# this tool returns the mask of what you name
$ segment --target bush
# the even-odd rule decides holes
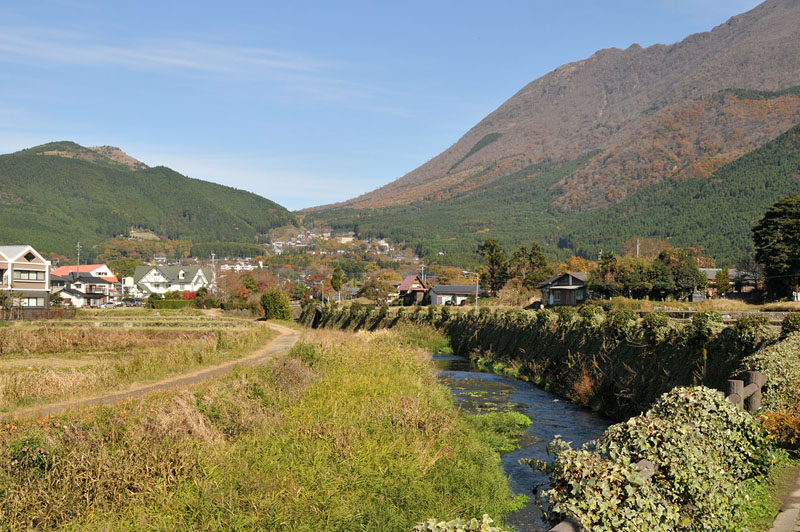
[[[765,339],[774,338],[771,334],[771,330],[769,320],[766,316],[750,315],[746,315],[737,320],[733,328],[735,338],[737,345],[741,351],[748,354],[754,351],[763,343]]]
[[[767,432],[771,440],[776,442],[783,447],[788,449],[797,448],[800,443],[800,417],[789,414],[777,412],[767,412],[761,417],[762,425]]]
[[[682,530],[704,530],[727,531],[738,530],[742,506],[739,483],[765,471],[769,464],[768,444],[764,432],[750,415],[726,400],[714,390],[702,387],[675,389],[661,396],[649,411],[608,429],[592,453],[588,447],[575,451],[558,439],[549,447],[557,454],[553,466],[533,461],[532,466],[550,471],[554,487],[547,492],[555,513],[575,518],[586,529],[595,531]],[[657,466],[653,476],[648,482],[638,473],[635,464],[644,458]]]
[[[292,315],[290,305],[289,297],[284,291],[277,288],[274,288],[262,294],[260,300],[266,319],[292,320]]]
[[[670,324],[668,316],[662,312],[649,312],[642,319],[642,326],[645,336],[650,343],[655,343],[663,341],[668,333]]]
[[[147,305],[149,308],[160,309],[180,309],[195,306],[195,301],[191,300],[177,299],[155,299],[157,300],[148,301]]]
[[[414,527],[413,532],[505,532],[504,529],[492,525],[494,521],[485,513],[481,520],[473,518],[469,521],[458,519],[446,522],[433,519],[429,520]]]
[[[692,317],[690,327],[690,334],[693,339],[702,343],[707,341],[714,337],[724,327],[724,323],[720,314],[714,311],[704,311],[695,313]]]
[[[631,334],[636,327],[638,315],[633,310],[616,309],[608,313],[606,323],[608,328],[618,337],[625,337]]]
[[[745,358],[741,366],[741,371],[759,371],[765,374],[768,378],[766,385],[762,388],[762,406],[764,410],[784,412],[800,416],[800,332],[794,332],[774,344],[762,348]]]
[[[800,332],[800,313],[794,312],[787,315],[782,322],[781,335],[784,338],[790,334],[794,332]]]

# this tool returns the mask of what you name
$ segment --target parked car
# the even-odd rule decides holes
[[[112,302],[107,302],[100,305],[99,308],[104,309],[109,309],[114,308],[118,305],[116,303]]]

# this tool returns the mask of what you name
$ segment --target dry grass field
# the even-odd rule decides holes
[[[75,319],[16,324],[0,328],[0,411],[9,412],[20,407],[72,398],[83,395],[121,389],[131,384],[151,381],[240,357],[263,345],[276,333],[260,322],[190,313],[139,310],[123,311],[80,313]]]

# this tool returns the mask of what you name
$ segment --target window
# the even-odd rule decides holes
[[[22,307],[44,307],[45,303],[44,304],[45,298],[43,297],[25,297],[21,299]]]
[[[45,281],[45,272],[43,271],[13,270],[13,279],[23,281]]]
[[[184,270],[180,270],[179,273],[178,278],[181,280],[185,279],[185,272]]]
[[[35,259],[35,255],[33,253],[29,252],[23,257],[29,262],[30,262],[34,260]]]

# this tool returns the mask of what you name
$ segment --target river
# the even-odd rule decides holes
[[[494,411],[518,411],[528,416],[534,422],[521,440],[519,449],[502,456],[503,467],[510,478],[513,491],[531,496],[533,487],[547,482],[547,476],[519,463],[520,458],[535,458],[549,461],[545,447],[556,435],[578,447],[586,442],[599,437],[612,422],[601,416],[564,400],[529,383],[478,371],[466,358],[455,356],[433,355],[432,360],[440,370],[439,379],[451,390],[462,409],[471,413],[484,413]],[[506,524],[513,526],[520,532],[546,530],[541,519],[541,512],[532,497],[524,508],[506,519]]]

